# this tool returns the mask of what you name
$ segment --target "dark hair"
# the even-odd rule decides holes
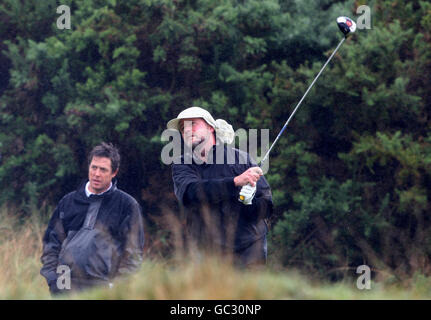
[[[112,143],[108,143],[102,142],[102,143],[94,147],[90,153],[88,157],[88,165],[90,165],[93,158],[94,157],[105,157],[110,159],[111,160],[111,164],[112,172],[114,172],[119,168],[120,164],[120,155],[118,150]]]

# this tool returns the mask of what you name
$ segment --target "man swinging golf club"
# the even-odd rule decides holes
[[[245,152],[225,146],[224,142],[230,143],[233,138],[233,128],[221,119],[215,121],[207,111],[197,107],[192,107],[181,112],[176,119],[169,121],[167,127],[171,129],[180,130],[186,145],[193,149],[193,164],[185,164],[183,155],[181,163],[172,165],[175,195],[189,212],[189,217],[193,217],[194,222],[198,222],[192,230],[195,235],[200,235],[195,239],[203,239],[224,249],[232,250],[236,260],[245,265],[266,261],[266,237],[267,227],[264,219],[272,213],[272,200],[269,186],[261,171]],[[267,158],[272,149],[277,142],[305,98],[323,71],[349,34],[354,33],[356,29],[356,24],[352,19],[343,16],[337,18],[337,25],[344,36],[312,82],[261,161],[261,165]],[[223,149],[225,161],[233,152],[235,161],[246,158],[246,165],[241,165],[241,161],[232,165],[228,164],[209,163],[209,159],[218,153],[217,149]],[[221,143],[224,148],[216,148]]]
[[[267,249],[266,236],[268,229],[265,219],[271,215],[273,208],[271,191],[262,171],[254,162],[247,153],[226,145],[233,141],[234,133],[232,126],[222,119],[215,120],[209,112],[199,107],[191,107],[181,112],[177,117],[168,122],[167,128],[176,130],[180,132],[186,148],[192,152],[191,161],[186,161],[187,151],[181,156],[181,162],[172,164],[172,174],[175,194],[186,211],[188,223],[188,233],[191,237],[193,245],[200,249],[204,248],[211,251],[232,257],[235,264],[243,266],[262,264],[266,262]],[[243,197],[243,202],[238,201],[239,196]]]

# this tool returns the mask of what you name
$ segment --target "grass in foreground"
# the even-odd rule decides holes
[[[358,290],[354,279],[338,283],[319,282],[311,281],[305,276],[293,271],[275,271],[268,268],[257,270],[240,270],[214,257],[204,259],[183,261],[154,261],[147,259],[139,272],[127,278],[117,280],[112,289],[100,288],[78,294],[60,297],[62,299],[220,299],[411,299],[431,299],[431,278],[420,276],[409,280],[408,285],[394,285],[372,282],[371,290]],[[0,213],[0,299],[51,299],[45,280],[39,273],[41,265],[40,260],[42,249],[42,236],[46,226],[31,218],[22,224],[12,217]]]
[[[175,266],[149,261],[145,262],[140,272],[128,278],[116,282],[114,289],[97,289],[78,295],[73,295],[74,299],[218,299],[222,300],[249,299],[368,299],[431,299],[431,280],[423,278],[413,285],[409,289],[395,286],[386,286],[376,283],[372,283],[372,290],[358,290],[354,280],[346,281],[342,283],[312,282],[302,275],[295,272],[276,272],[269,270],[244,271],[236,269],[213,258],[208,258],[199,263],[191,262]]]

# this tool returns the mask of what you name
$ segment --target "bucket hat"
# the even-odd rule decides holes
[[[230,144],[234,138],[234,132],[233,127],[224,120],[220,119],[215,120],[210,113],[206,110],[200,107],[193,106],[193,107],[188,108],[179,113],[177,117],[171,120],[167,124],[167,128],[180,131],[179,124],[182,119],[201,118],[206,121],[209,125],[215,129],[216,134],[216,138],[220,140],[221,142]]]

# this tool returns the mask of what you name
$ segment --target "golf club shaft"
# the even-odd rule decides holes
[[[334,51],[328,59],[312,82],[299,102],[286,122],[274,141],[260,162],[260,168],[264,162],[267,158],[269,154],[273,147],[276,143],[293,117],[299,107],[304,99],[315,83],[325,68],[337,51],[341,45],[342,45],[346,38],[344,36]]]
[[[280,137],[298,109],[302,102],[317,80],[327,65],[338,50],[341,45],[342,45],[346,38],[346,36],[342,38],[342,39],[339,43],[336,48],[328,59],[312,82],[299,102],[291,114],[281,130],[272,144],[260,162],[259,167],[262,167],[263,163],[264,163],[273,147],[279,139]],[[244,200],[244,196],[240,196],[238,200],[242,202]]]

